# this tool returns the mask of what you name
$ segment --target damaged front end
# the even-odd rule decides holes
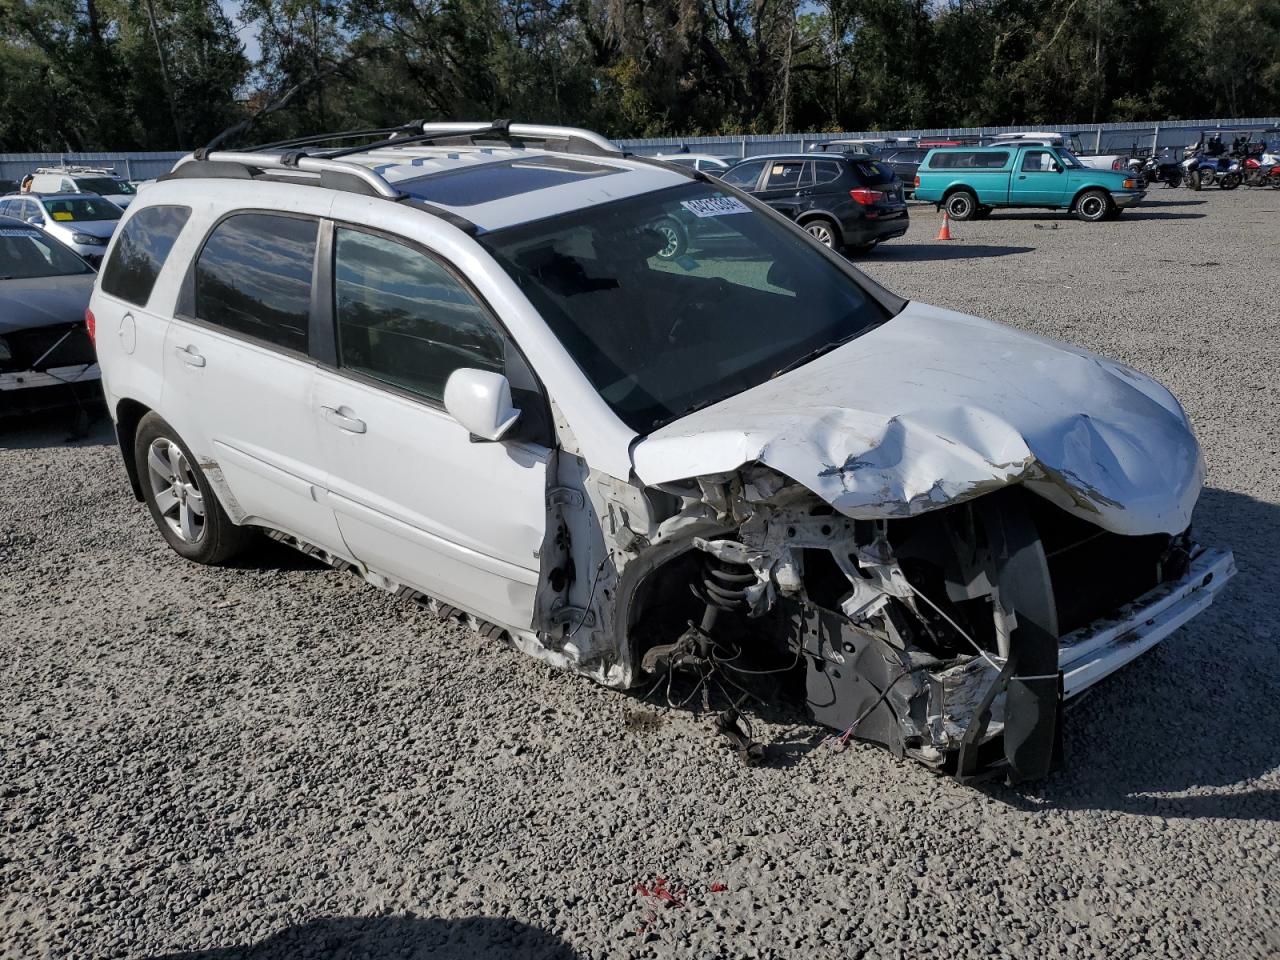
[[[1105,531],[1017,483],[913,516],[857,520],[841,513],[805,487],[756,462],[731,472],[642,488],[597,475],[579,477],[591,503],[580,506],[601,521],[601,556],[579,580],[592,591],[579,611],[543,636],[546,651],[613,685],[629,685],[681,669],[706,681],[716,674],[732,687],[762,673],[776,675],[818,723],[963,778],[1001,773],[1015,780],[1043,777],[1059,759],[1062,704],[1146,650],[1204,608],[1235,570],[1230,553],[1203,549],[1188,533],[1127,535]],[[562,547],[572,553],[570,522],[561,515]],[[559,602],[573,610],[568,583]]]

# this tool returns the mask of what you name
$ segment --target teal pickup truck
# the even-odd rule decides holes
[[[1080,219],[1091,223],[1116,217],[1124,209],[1137,203],[1145,196],[1144,182],[1125,173],[1085,168],[1068,149],[1040,144],[1002,144],[983,147],[952,147],[931,149],[919,167],[915,181],[915,199],[932,202],[958,221],[987,217],[996,207],[1034,207],[1071,210]]]

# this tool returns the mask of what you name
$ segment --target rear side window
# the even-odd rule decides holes
[[[887,183],[895,179],[896,175],[892,168],[883,162],[872,160],[865,161],[853,161],[852,164],[860,181],[866,185],[875,185]]]
[[[1007,165],[1010,153],[1003,150],[979,150],[975,151],[957,151],[936,153],[928,162],[929,169],[955,168],[974,169],[1002,169]]]
[[[745,190],[753,190],[764,165],[764,161],[756,161],[741,164],[730,169],[720,178],[725,182]]]
[[[143,209],[130,218],[123,228],[104,270],[101,283],[103,291],[140,307],[145,307],[160,271],[191,212],[190,207],[160,205]]]
[[[837,180],[841,177],[843,171],[839,162],[832,160],[820,160],[814,162],[816,181],[817,184],[821,184],[833,182]]]
[[[439,403],[447,380],[454,370],[465,367],[503,373],[504,342],[483,308],[446,268],[428,255],[390,239],[338,227],[335,236],[334,273],[334,305],[338,331],[339,365]]]
[[[211,234],[197,260],[195,270],[195,316],[202,321],[300,353],[307,351],[312,280],[317,234],[317,221],[269,214],[236,214],[222,221]]]

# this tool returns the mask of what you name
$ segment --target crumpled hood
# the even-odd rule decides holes
[[[0,335],[16,330],[82,321],[92,292],[95,274],[88,273],[81,275],[22,279],[0,280]]]
[[[860,520],[916,515],[1017,482],[1103,529],[1126,535],[1182,532],[1187,526],[1203,482],[1204,464],[1199,445],[1179,404],[1163,386],[1127,367],[1082,350],[966,315],[914,303],[883,326],[794,371],[665,426],[634,444],[633,461],[637,477],[651,485],[733,470],[758,461],[803,484],[842,513]]]

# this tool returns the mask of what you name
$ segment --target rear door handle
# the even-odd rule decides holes
[[[339,428],[352,433],[362,434],[366,432],[367,426],[364,421],[347,415],[332,407],[322,406],[322,411],[327,422]]]
[[[204,367],[206,364],[206,360],[194,347],[190,346],[182,347],[175,347],[175,352],[183,361],[187,365],[193,367]]]

